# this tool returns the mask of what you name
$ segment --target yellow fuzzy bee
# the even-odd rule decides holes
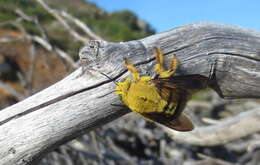
[[[157,62],[155,66],[155,71],[158,75],[154,78],[147,76],[141,76],[137,70],[137,68],[130,64],[125,60],[125,64],[127,68],[132,74],[132,79],[128,78],[118,83],[116,87],[116,93],[121,99],[124,104],[128,106],[128,108],[144,117],[146,120],[159,123],[175,130],[182,131],[191,131],[194,127],[190,119],[184,114],[182,112],[188,100],[194,92],[202,88],[200,84],[200,79],[197,75],[179,76],[173,76],[176,70],[177,66],[177,58],[174,56],[171,61],[170,70],[165,70],[163,66],[163,54],[158,48],[154,48],[154,50]]]

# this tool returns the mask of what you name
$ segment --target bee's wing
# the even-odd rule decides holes
[[[191,96],[192,93],[198,90],[202,89],[206,87],[208,82],[206,77],[198,75],[187,75],[185,76],[175,76],[168,78],[156,78],[150,81],[155,84],[156,88],[157,86],[158,91],[162,97],[163,98],[169,102],[176,102],[177,106],[173,115],[169,116],[167,116],[163,113],[152,113],[140,114],[142,115],[146,118],[153,121],[157,122],[168,127],[178,131],[189,131],[193,130],[194,127],[189,117],[182,113],[185,107],[186,103]]]
[[[182,113],[183,114],[180,114],[178,118],[176,118],[172,119],[171,116],[167,117],[163,114],[157,113],[148,113],[144,114],[140,114],[146,118],[155,122],[157,122],[165,126],[178,131],[189,131],[193,130],[194,127],[189,117]]]
[[[208,82],[206,77],[198,75],[188,75],[184,76],[175,76],[168,78],[156,78],[151,80],[151,81],[156,87],[161,97],[169,102],[187,102],[190,98],[192,94],[193,93],[207,87],[207,82]]]
[[[177,106],[173,117],[177,118],[182,112],[184,109],[188,100],[190,99],[193,93],[207,87],[208,83],[208,78],[200,75],[187,75],[183,76],[175,76],[167,78],[156,78],[150,81],[157,87],[159,93],[163,99],[170,103],[172,102],[177,103]]]
[[[168,78],[156,78],[152,80],[156,87],[161,88],[161,87],[166,88],[173,89],[186,90],[187,92],[187,89],[192,90],[199,90],[207,87],[208,83],[208,78],[200,75],[186,75],[184,76],[175,76]]]

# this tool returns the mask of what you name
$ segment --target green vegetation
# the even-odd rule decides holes
[[[145,37],[154,33],[154,30],[146,23],[138,18],[133,12],[129,11],[121,11],[112,13],[108,13],[99,8],[94,4],[89,3],[82,0],[47,0],[48,4],[55,9],[64,10],[76,17],[87,24],[93,31],[107,40],[116,42],[121,41],[125,41],[132,40]],[[2,24],[1,28],[10,28],[10,26],[3,26],[2,22],[3,23],[7,22],[12,21],[19,17],[15,12],[16,8],[21,10],[28,15],[32,16],[33,18],[37,17],[42,25],[46,28],[47,33],[51,43],[57,45],[69,53],[75,55],[82,43],[77,42],[73,41],[73,37],[70,36],[66,30],[61,27],[57,20],[56,20],[36,2],[33,0],[0,0],[0,24]],[[34,24],[23,21],[22,24],[25,28],[27,32],[36,35],[40,35],[40,32]]]
[[[130,11],[124,10],[126,11],[115,12],[110,14],[104,13],[102,18],[98,19],[93,18],[87,19],[85,19],[85,23],[86,21],[95,31],[103,36],[105,36],[108,40],[115,41],[123,41],[132,40],[145,37],[145,36],[153,34],[154,32],[148,24],[144,24],[143,23],[144,27],[142,27],[142,20],[138,20],[137,16]]]

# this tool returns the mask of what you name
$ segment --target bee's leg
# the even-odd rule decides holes
[[[178,65],[178,61],[176,56],[174,54],[174,58],[173,56],[170,67],[170,71],[173,72],[170,74],[174,74],[176,70]]]
[[[161,78],[167,78],[173,75],[175,72],[177,68],[178,62],[176,56],[173,57],[171,62],[170,69],[165,71],[163,65],[163,55],[161,51],[156,47],[153,49],[155,50],[155,54],[157,62],[157,64],[155,66],[155,71],[159,76]]]
[[[155,55],[157,62],[154,69],[155,69],[155,72],[160,75],[164,70],[163,63],[163,55],[159,48],[155,47],[154,48]]]
[[[140,79],[140,75],[139,72],[138,72],[136,67],[128,63],[126,59],[124,62],[128,70],[132,73],[134,80],[139,80]]]

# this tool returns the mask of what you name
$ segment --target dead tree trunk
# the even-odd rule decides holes
[[[180,62],[177,74],[185,75],[192,74],[199,74],[207,77],[211,77],[211,84],[221,97],[228,98],[260,98],[260,32],[233,26],[213,23],[194,23],[139,40],[121,43],[112,43],[104,41],[91,41],[80,53],[83,63],[85,72],[82,72],[82,67],[59,82],[40,92],[12,106],[0,111],[0,164],[9,165],[18,164],[16,165],[32,164],[41,158],[45,153],[62,144],[80,135],[107,123],[129,112],[127,109],[120,106],[116,106],[113,104],[120,104],[118,97],[114,94],[115,85],[112,80],[125,77],[127,76],[125,67],[123,65],[123,59],[126,58],[132,63],[136,65],[144,74],[152,74],[155,59],[152,51],[152,47],[157,46],[164,52],[166,58],[170,58],[175,54]],[[210,72],[213,68],[214,72],[213,78]],[[100,73],[108,75],[111,79],[109,79]]]

